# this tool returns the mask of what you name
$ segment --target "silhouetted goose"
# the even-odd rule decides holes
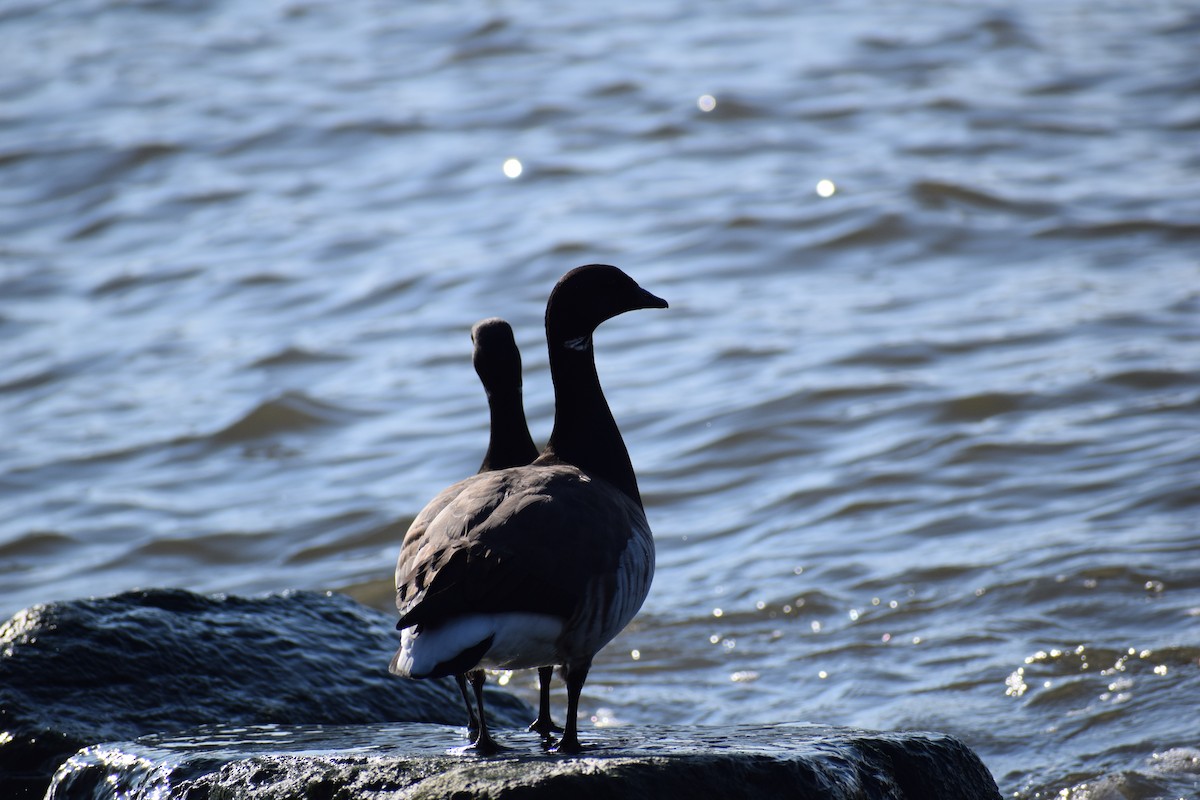
[[[471,331],[473,346],[473,365],[485,390],[489,406],[490,422],[489,446],[478,472],[485,472],[530,464],[539,454],[529,432],[523,406],[522,389],[521,358],[510,325],[501,318],[490,318],[476,322]]]
[[[668,307],[665,301],[647,292],[614,266],[590,265],[570,271],[556,285],[547,304],[546,327],[555,402],[555,425],[546,448],[533,464],[477,474],[444,490],[417,516],[404,539],[396,572],[401,645],[389,668],[398,675],[420,678],[459,674],[481,668],[516,669],[561,664],[568,691],[567,720],[558,751],[578,753],[577,716],[581,691],[595,654],[633,618],[648,593],[654,569],[654,547],[629,456],[601,388],[595,368],[592,335],[599,323],[632,309]],[[478,751],[495,749],[481,714]]]
[[[522,392],[521,358],[510,326],[504,319],[490,318],[474,324],[471,333],[473,348],[473,365],[484,387],[488,401],[490,418],[490,434],[488,448],[478,472],[483,472],[530,464],[539,454],[529,432],[523,407]],[[468,728],[473,742],[478,740],[482,715],[482,688],[485,681],[484,671],[479,669],[454,676],[468,712]],[[539,668],[539,715],[529,728],[545,736],[562,731],[552,721],[549,705],[549,692],[553,669],[551,665]],[[467,690],[468,679],[475,690],[474,704]]]

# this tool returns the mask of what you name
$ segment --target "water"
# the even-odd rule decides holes
[[[641,617],[597,660],[583,702],[598,725],[799,722],[953,732],[979,751],[1008,797],[1186,797],[1198,793],[1200,750],[1193,710],[1200,701],[1200,148],[1200,15],[1192,2],[925,3],[842,0],[805,8],[767,2],[733,8],[623,2],[592,8],[531,3],[125,2],[74,3],[9,2],[0,7],[0,292],[0,613],[34,603],[157,585],[242,593],[332,588],[387,609],[392,567],[406,523],[439,488],[476,470],[487,437],[484,398],[469,364],[469,325],[497,313],[512,321],[525,356],[527,408],[536,439],[547,436],[553,407],[540,324],[546,295],[560,273],[582,262],[614,262],[673,305],[608,322],[597,337],[599,372],[634,459],[660,551],[657,578]],[[516,674],[507,685],[532,699],[533,675]]]

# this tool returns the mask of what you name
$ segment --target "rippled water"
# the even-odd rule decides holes
[[[561,272],[582,262],[615,262],[673,306],[608,322],[597,337],[600,373],[633,455],[660,550],[656,583],[640,618],[598,660],[583,701],[599,724],[802,722],[954,732],[978,750],[1009,797],[1188,797],[1200,782],[1200,550],[1200,13],[1193,2],[829,3],[697,7],[693,4],[388,3],[27,1],[0,5],[0,283],[0,609],[155,584],[234,593],[329,587],[389,608],[391,570],[406,523],[439,488],[477,469],[486,438],[485,402],[469,363],[469,325],[483,316],[507,316],[525,353],[527,407],[536,439],[547,436],[553,406],[540,327],[545,296]],[[532,676],[517,674],[508,685],[532,698]]]

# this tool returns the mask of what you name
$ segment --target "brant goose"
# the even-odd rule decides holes
[[[472,328],[473,364],[488,397],[490,420],[490,436],[488,450],[479,471],[483,472],[530,464],[539,454],[529,432],[523,406],[522,391],[521,357],[510,325],[504,319],[490,318],[479,322]],[[553,673],[553,665],[539,667],[539,709],[537,717],[528,729],[546,736],[563,731],[552,721],[549,692]],[[465,676],[460,676],[459,686],[466,702]],[[473,677],[482,685],[484,679],[483,670]],[[468,703],[469,714],[474,721],[474,708]]]
[[[648,593],[654,566],[654,545],[629,456],[598,380],[591,334],[602,322],[629,310],[667,307],[667,302],[644,290],[617,267],[590,264],[568,272],[553,289],[546,308],[546,329],[555,399],[555,423],[547,446],[533,464],[479,473],[444,490],[420,512],[405,535],[395,575],[401,644],[389,667],[394,674],[421,679],[469,673],[485,668],[514,669],[561,665],[569,696],[565,729],[556,749],[564,753],[579,753],[577,721],[580,694],[595,654],[631,621]],[[484,754],[499,748],[486,731],[480,682],[476,691],[480,727],[474,748]]]
[[[511,327],[504,319],[490,318],[477,322],[472,328],[473,364],[487,395],[490,420],[490,435],[488,448],[478,472],[483,472],[530,464],[539,454],[530,434],[523,408],[521,360]],[[477,669],[454,676],[467,709],[469,735],[473,743],[478,740],[482,713],[482,687],[485,681],[484,670]],[[529,729],[545,736],[562,731],[552,721],[549,698],[553,669],[552,665],[539,668],[539,714]],[[468,679],[475,689],[476,699],[472,702],[467,689]]]

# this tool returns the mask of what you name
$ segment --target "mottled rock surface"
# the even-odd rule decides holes
[[[147,590],[107,597],[41,605],[22,611],[0,627],[0,798],[41,797],[56,768],[76,751],[89,745],[212,724],[350,724],[415,721],[465,725],[465,714],[453,681],[407,681],[387,674],[386,666],[396,644],[393,618],[335,594],[296,592],[259,597],[205,596],[179,590]],[[522,702],[504,693],[489,693],[489,714],[499,726],[528,724],[535,714]]]
[[[118,796],[132,800],[176,798],[187,800],[275,800],[300,797],[333,800],[397,800],[401,798],[622,798],[794,798],[798,800],[1000,800],[995,782],[974,753],[954,737],[931,733],[880,733],[799,725],[708,727],[635,727],[586,731],[585,753],[578,758],[542,753],[538,736],[522,731],[500,731],[510,749],[497,756],[484,759],[451,747],[462,740],[462,730],[431,725],[398,724],[353,727],[228,729],[201,731],[186,737],[149,736],[136,742],[101,745],[81,752],[61,768],[47,800],[73,800]]]

